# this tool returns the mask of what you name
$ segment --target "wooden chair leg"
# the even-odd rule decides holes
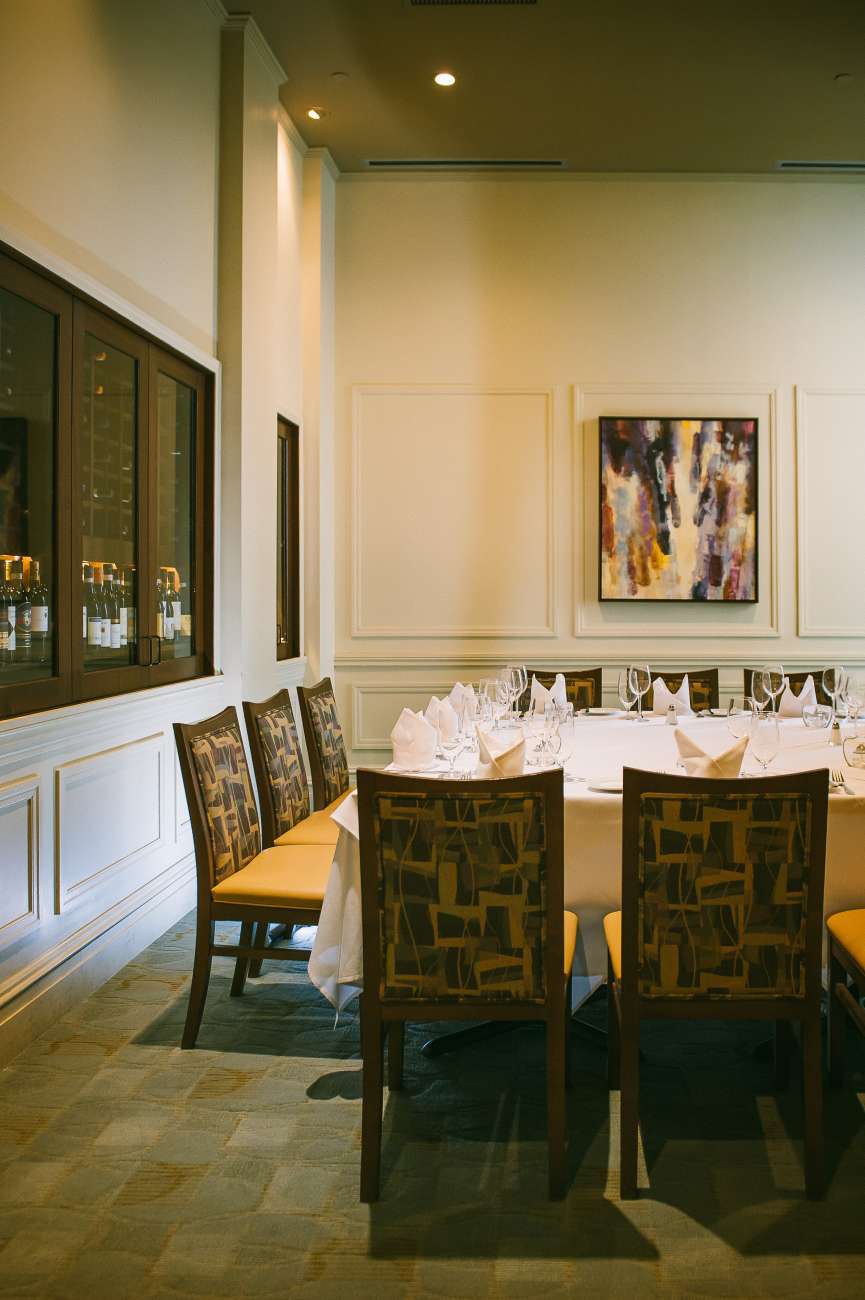
[[[829,1068],[829,1081],[834,1086],[840,1086],[843,1080],[844,1062],[844,1042],[846,1030],[846,1010],[841,1004],[836,992],[837,985],[847,986],[847,974],[842,964],[838,960],[831,935],[829,941],[829,981],[828,1014]]]
[[[789,1085],[791,1059],[795,1044],[792,1026],[788,1020],[775,1021],[774,1052],[774,1089],[781,1091],[786,1090]]]
[[[639,1128],[639,1020],[623,1018],[620,1026],[619,1061],[620,1083],[620,1194],[622,1199],[633,1199],[638,1195],[637,1183]]]
[[[362,998],[361,1032],[363,1061],[362,1074],[362,1118],[360,1200],[365,1203],[375,1202],[379,1196],[383,1091],[383,1038],[381,1017],[374,1008],[364,1007]]]
[[[608,1088],[617,1091],[620,1087],[620,1024],[615,982],[611,964],[608,959],[607,998],[607,1015],[608,1047],[607,1066]]]
[[[268,922],[259,922],[255,924],[253,935],[253,947],[266,947],[268,940]],[[259,958],[249,959],[247,974],[248,978],[258,978],[261,974],[263,964],[263,960]]]
[[[207,918],[199,917],[196,927],[196,940],[192,979],[186,1020],[180,1045],[184,1049],[194,1048],[201,1023],[209,982],[212,960],[212,949],[214,934],[214,923]]]
[[[388,1089],[393,1090],[402,1089],[403,1083],[405,1021],[391,1021],[388,1026],[387,1045],[388,1075]]]
[[[819,1011],[808,1016],[802,1027],[804,1086],[805,1173],[806,1193],[809,1199],[818,1199],[823,1196],[824,1184],[823,1082],[823,1059]]]
[[[549,1194],[551,1199],[561,1199],[565,1193],[565,1065],[566,1043],[564,1018],[554,1015],[547,1022],[547,1100],[549,1179]]]
[[[568,976],[566,980],[565,993],[565,1014],[564,1037],[565,1063],[565,1086],[567,1090],[572,1090],[574,1079],[571,1028],[573,996],[572,977]]]
[[[241,996],[244,990],[245,982],[250,962],[250,958],[241,956],[236,959],[235,969],[230,991],[230,996],[234,997]],[[251,944],[254,926],[254,922],[243,922],[240,929],[239,946],[248,948]]]

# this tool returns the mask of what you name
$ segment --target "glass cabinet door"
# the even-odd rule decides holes
[[[151,581],[156,649],[152,676],[158,680],[171,680],[203,672],[204,630],[202,626],[203,458],[204,387],[200,374],[172,355],[151,348],[150,418],[154,492],[152,532],[155,539],[154,554],[156,568]]]
[[[24,268],[0,257],[0,706],[5,714],[59,702],[68,686],[68,655],[62,654],[57,629],[62,604],[61,561],[58,550],[57,486],[62,476],[60,460],[68,443],[68,416],[63,415],[63,440],[59,439],[61,411],[58,395],[58,369],[62,353],[68,357],[71,337],[71,303],[64,294],[30,276]]]
[[[146,684],[146,667],[151,652],[149,642],[142,643],[149,630],[141,609],[146,565],[146,538],[142,537],[141,520],[146,517],[143,495],[146,491],[146,420],[142,377],[144,344],[113,321],[88,308],[76,309],[74,420],[77,435],[73,506],[79,517],[80,569],[73,577],[73,590],[80,613],[74,632],[77,695],[82,699]]]

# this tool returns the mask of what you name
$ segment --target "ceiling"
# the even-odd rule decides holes
[[[286,72],[282,100],[309,145],[327,146],[342,172],[365,171],[370,160],[563,160],[571,172],[771,172],[780,159],[865,160],[865,0],[517,0],[424,0],[245,0]],[[431,78],[441,69],[453,70],[458,82],[451,89],[438,89]],[[309,106],[322,106],[326,115],[317,123],[306,117]]]

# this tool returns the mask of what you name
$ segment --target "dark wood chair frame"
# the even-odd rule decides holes
[[[276,815],[268,769],[261,742],[257,722],[259,717],[276,708],[287,708],[294,719],[289,691],[284,688],[262,702],[243,701],[242,705],[259,804],[263,848],[273,847],[277,836]],[[286,932],[285,927],[280,925],[271,930],[265,922],[256,927],[252,942],[258,947],[269,947],[269,941],[283,938]],[[249,978],[257,978],[261,975],[262,961],[256,958],[249,963],[247,974]],[[297,959],[310,957],[311,949],[292,948]]]
[[[671,692],[675,693],[680,687],[685,676],[689,677],[689,688],[693,687],[694,682],[698,682],[708,688],[709,696],[709,709],[719,709],[719,671],[716,667],[711,669],[699,669],[671,672],[664,671],[652,672],[652,679],[660,677]]]
[[[528,684],[519,701],[520,710],[524,712],[528,707],[531,697],[531,687],[532,677],[536,676],[540,682],[543,679],[554,679],[557,673],[561,672],[567,682],[577,677],[582,680],[591,679],[593,683],[593,696],[592,707],[600,706],[602,699],[602,667],[583,669],[548,669],[526,668]]]
[[[622,978],[617,982],[608,954],[608,1080],[611,1090],[620,1089],[621,1195],[624,1199],[637,1197],[639,1105],[639,1030],[642,1019],[754,1019],[775,1021],[776,1086],[786,1085],[792,1041],[791,1022],[799,1022],[802,1036],[806,1189],[809,1198],[820,1198],[823,1190],[823,1115],[821,1024],[822,960],[822,915],[828,797],[826,769],[774,777],[731,781],[666,776],[628,768],[623,773]],[[641,996],[638,991],[638,900],[637,856],[640,830],[640,797],[647,792],[664,792],[676,797],[697,794],[806,794],[812,799],[811,860],[806,919],[805,996],[801,998],[670,998]]]
[[[325,781],[316,732],[309,705],[309,700],[321,695],[335,695],[330,677],[325,677],[311,687],[298,686],[297,693],[308,757],[313,790],[313,809],[317,811],[326,806]]]
[[[829,968],[828,1036],[829,1040],[829,1077],[831,1085],[836,1086],[842,1084],[844,1065],[844,1042],[847,1017],[851,1019],[860,1032],[865,1036],[865,1012],[859,999],[865,988],[865,971],[833,934],[827,929]]]
[[[784,674],[789,680],[790,687],[798,696],[809,675],[814,679],[817,702],[826,705],[831,705],[831,700],[824,690],[822,684],[822,677],[823,669],[818,668],[813,670],[789,672]],[[753,684],[753,678],[758,669],[744,668],[743,673],[743,685],[745,698],[752,696]]]
[[[368,769],[358,769],[363,950],[363,988],[360,1017],[363,1070],[360,1201],[373,1202],[379,1197],[383,1092],[383,1055],[385,1036],[388,1044],[388,1086],[392,1091],[402,1087],[405,1023],[451,1020],[545,1021],[547,1044],[547,1106],[550,1197],[561,1198],[565,1190],[565,1089],[567,1078],[567,1025],[570,1015],[571,980],[564,978],[563,934],[564,930],[564,813],[562,772],[553,771],[490,781],[444,781],[402,777]],[[542,793],[546,811],[547,851],[546,893],[547,907],[547,936],[544,957],[546,999],[543,1003],[473,999],[464,1003],[441,1003],[414,999],[401,1002],[380,1000],[381,976],[379,870],[373,827],[373,798],[378,792],[460,798],[469,793],[502,797],[513,791]]]
[[[197,897],[195,953],[187,1016],[180,1045],[186,1049],[195,1047],[205,1005],[213,956],[235,957],[236,961],[230,996],[242,996],[250,960],[257,959],[302,960],[309,955],[306,951],[289,948],[264,948],[254,942],[254,930],[258,924],[280,923],[290,929],[295,924],[315,924],[319,910],[216,902],[211,892],[213,881],[213,856],[207,816],[190,747],[195,739],[225,727],[235,727],[242,746],[242,735],[234,706],[229,706],[219,713],[196,724],[173,724],[179,761],[191,820],[196,863]],[[215,943],[215,924],[221,921],[241,923],[241,929],[238,944],[222,945]]]

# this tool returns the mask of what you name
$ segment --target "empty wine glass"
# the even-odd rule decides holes
[[[509,711],[512,697],[512,690],[510,676],[504,670],[501,675],[495,679],[494,711],[496,714],[495,729],[504,726],[504,720]]]
[[[731,698],[727,713],[727,727],[733,738],[738,740],[749,734],[750,728],[754,715],[754,706],[746,696],[741,702],[742,707],[738,706],[735,698]]]
[[[763,672],[758,673],[754,672],[752,679],[751,688],[752,693],[750,698],[753,706],[757,714],[762,715],[768,705],[771,701],[771,695],[765,683]]]
[[[825,667],[822,676],[823,689],[832,702],[833,721],[837,714],[837,704],[838,698],[843,692],[846,680],[846,672],[842,665],[836,664]]]
[[[618,696],[624,710],[629,714],[632,707],[636,704],[638,697],[633,685],[631,678],[631,668],[623,668],[619,671],[618,678]]]
[[[779,663],[768,663],[762,670],[762,682],[766,693],[773,703],[773,712],[778,713],[778,703],[785,687],[785,677],[783,665]]]
[[[753,756],[760,766],[764,775],[770,764],[778,754],[780,747],[780,730],[777,716],[773,714],[755,715],[751,725],[750,736],[750,746]]]
[[[514,709],[515,715],[514,720],[518,720],[519,712],[516,705],[526,688],[528,680],[527,671],[525,665],[507,665],[503,674],[509,682],[511,693],[511,701],[515,707]]]
[[[648,664],[635,664],[630,666],[629,673],[632,688],[637,698],[638,706],[638,717],[640,721],[644,720],[643,709],[643,698],[651,688],[651,674]]]
[[[455,761],[464,744],[464,740],[458,731],[448,736],[440,735],[440,746],[448,763],[448,776],[453,779],[455,772]]]
[[[848,674],[844,694],[844,701],[846,705],[848,718],[854,726],[854,731],[858,733],[858,721],[859,715],[865,703],[865,679],[860,675]]]

